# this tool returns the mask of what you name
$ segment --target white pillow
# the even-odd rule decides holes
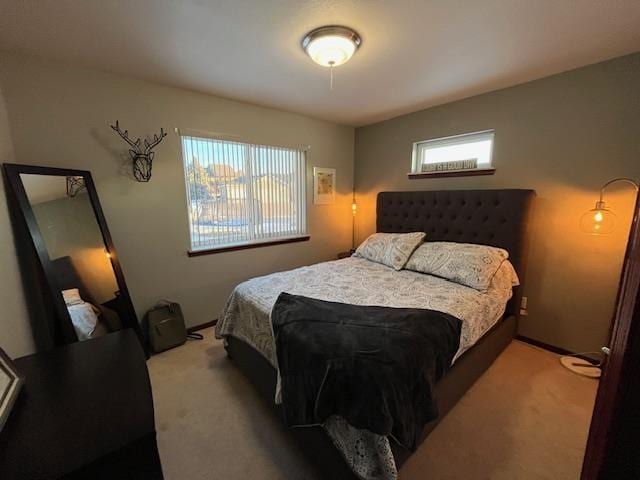
[[[482,291],[488,289],[494,276],[502,264],[508,257],[508,252],[504,249],[483,245],[448,242],[428,242],[418,247],[406,264],[406,269],[441,277],[459,284],[464,285]]]
[[[401,270],[407,262],[409,258],[416,248],[423,242],[425,235],[423,232],[415,232],[411,233],[376,233],[368,237],[358,248],[354,254],[354,256],[360,257],[389,266],[397,270]]]
[[[63,290],[62,293],[64,300],[67,306],[78,305],[84,303],[84,302],[80,296],[78,288],[74,289]]]
[[[491,281],[490,289],[511,290],[515,287],[520,285],[518,276],[513,266],[509,260],[505,260],[499,268]]]
[[[98,318],[94,310],[90,304],[82,302],[83,303],[71,305],[67,308],[74,328],[79,340],[85,340],[92,337],[98,323]]]

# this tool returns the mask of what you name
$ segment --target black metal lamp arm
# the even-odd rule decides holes
[[[620,177],[611,180],[607,182],[601,187],[600,194],[599,203],[602,203],[605,189],[611,185],[615,183],[622,182],[632,185],[637,192],[640,188],[638,183],[632,179],[625,177]]]

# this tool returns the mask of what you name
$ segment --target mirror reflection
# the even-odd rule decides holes
[[[20,174],[20,176],[51,262],[55,285],[63,297],[69,317],[79,341],[89,339],[123,327],[118,283],[88,194],[84,186],[84,177],[69,177],[53,175]]]

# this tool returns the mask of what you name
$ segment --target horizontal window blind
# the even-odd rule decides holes
[[[182,135],[181,139],[184,164],[192,250],[198,250],[272,241],[306,235],[306,152],[301,150]]]

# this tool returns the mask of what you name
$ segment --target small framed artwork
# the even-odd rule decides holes
[[[23,379],[16,370],[12,361],[1,348],[0,351],[0,431],[5,424],[7,419],[21,388],[23,383]]]
[[[335,204],[336,173],[336,169],[332,168],[328,168],[314,167],[314,204],[320,205]]]

